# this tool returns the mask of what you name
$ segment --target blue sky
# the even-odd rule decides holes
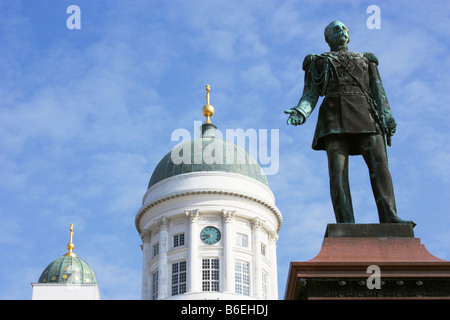
[[[205,84],[211,84],[211,103],[217,110],[211,121],[222,129],[279,129],[279,171],[268,179],[284,221],[278,242],[279,295],[283,298],[289,262],[312,259],[319,251],[326,225],[335,221],[329,195],[326,153],[311,150],[311,144],[318,112],[314,112],[302,127],[287,126],[284,110],[296,105],[301,95],[304,74],[300,66],[305,55],[329,51],[323,36],[323,28],[334,19],[342,20],[350,30],[350,51],[375,53],[380,61],[379,68],[392,111],[398,125],[389,156],[399,216],[417,221],[415,234],[432,254],[450,261],[450,217],[448,213],[448,200],[450,193],[450,102],[449,5],[447,1],[323,1],[241,0],[216,1],[202,0],[129,1],[83,0],[1,0],[0,5],[0,271],[0,299],[31,299],[31,283],[36,282],[47,264],[65,253],[70,223],[74,224],[74,251],[97,272],[102,299],[140,299],[142,255],[134,220],[154,167],[177,142],[171,141],[171,133],[183,127],[194,133],[194,121],[204,121],[200,109],[205,103]],[[356,220],[362,223],[378,222],[367,170],[361,157],[351,157],[350,176]],[[81,30],[68,30],[66,8],[73,3],[81,8]],[[378,5],[381,10],[381,29],[369,29],[366,25],[368,5]]]

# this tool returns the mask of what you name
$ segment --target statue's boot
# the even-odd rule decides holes
[[[386,219],[385,223],[395,223],[408,224],[412,224],[413,228],[417,225],[414,221],[410,220],[404,220],[400,218],[396,215],[394,215],[387,219]]]
[[[408,224],[412,224],[413,228],[417,225],[414,221],[410,220],[404,220],[400,218],[397,214],[397,213],[394,196],[390,197],[385,197],[381,199],[377,203],[378,210],[380,223],[395,223]]]

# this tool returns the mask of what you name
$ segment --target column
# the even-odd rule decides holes
[[[262,264],[261,245],[262,225],[262,221],[256,216],[251,222],[252,231],[253,239],[253,254],[254,252],[253,261],[253,293],[252,295],[258,299],[263,299],[262,290]]]
[[[150,276],[148,268],[148,264],[151,259],[151,255],[152,253],[150,241],[151,241],[151,232],[148,230],[144,230],[140,236],[143,243],[142,246],[143,255],[142,276],[142,292],[141,294],[142,300],[150,300],[151,298]]]
[[[269,232],[269,252],[270,256],[269,257],[271,264],[271,268],[270,277],[269,282],[270,280],[269,289],[269,294],[268,292],[269,299],[278,300],[278,294],[277,271],[277,262],[276,247],[276,243],[278,238],[278,234],[276,232],[272,231],[273,232]]]
[[[234,236],[233,224],[235,215],[235,211],[226,210],[222,210],[223,228],[223,237],[222,242],[224,249],[223,277],[224,281],[223,288],[223,292],[228,293],[234,293],[234,271],[235,273],[233,250],[235,235]]]
[[[159,228],[159,249],[158,272],[158,299],[164,299],[168,297],[168,292],[169,280],[167,260],[168,242],[168,234],[169,218],[163,217],[157,221]]]
[[[199,214],[198,209],[194,210],[185,210],[185,213],[188,219],[189,225],[188,233],[189,239],[189,246],[187,268],[187,292],[201,292],[201,267],[199,262],[198,247],[199,234],[198,229]]]

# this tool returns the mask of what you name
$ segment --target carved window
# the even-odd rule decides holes
[[[184,233],[179,233],[181,234],[174,235],[173,238],[173,247],[177,247],[182,246],[185,244],[185,238]]]
[[[202,291],[219,291],[219,259],[218,259],[212,258],[214,259],[202,259]]]
[[[158,271],[155,271],[152,275],[152,298],[153,300],[157,300],[158,296]]]
[[[262,289],[263,299],[268,299],[268,277],[267,273],[263,271],[262,274]]]
[[[238,246],[247,248],[248,246],[248,236],[245,234],[237,233],[236,236],[236,245]]]
[[[175,295],[182,294],[186,292],[186,261],[179,261],[181,262],[173,263],[172,266],[172,296]]]
[[[263,243],[261,243],[261,255],[265,257],[266,257],[266,250],[267,246]]]
[[[235,293],[244,295],[249,296],[250,294],[250,271],[249,264],[245,262],[239,261],[235,261]]]
[[[158,255],[159,253],[159,242],[158,242],[154,245],[153,246],[153,256],[151,257],[154,257]]]

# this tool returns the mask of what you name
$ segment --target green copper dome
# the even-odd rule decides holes
[[[86,262],[79,258],[73,253],[74,245],[72,241],[73,237],[73,224],[70,224],[70,240],[67,246],[68,251],[66,254],[50,263],[42,273],[37,283],[58,283],[81,284],[88,284],[97,283],[96,275],[91,267]]]
[[[59,283],[82,284],[88,284],[97,283],[96,275],[91,267],[84,261],[80,258],[68,255],[65,255],[55,260],[48,265],[43,272],[40,277],[38,283]]]
[[[202,136],[197,139],[182,143],[166,154],[156,167],[151,177],[148,188],[161,181],[167,178],[185,173],[215,171],[239,174],[252,178],[268,186],[267,178],[262,169],[255,159],[247,152],[244,149],[229,141],[216,138],[215,133],[216,127],[210,123],[206,123],[202,125]]]

